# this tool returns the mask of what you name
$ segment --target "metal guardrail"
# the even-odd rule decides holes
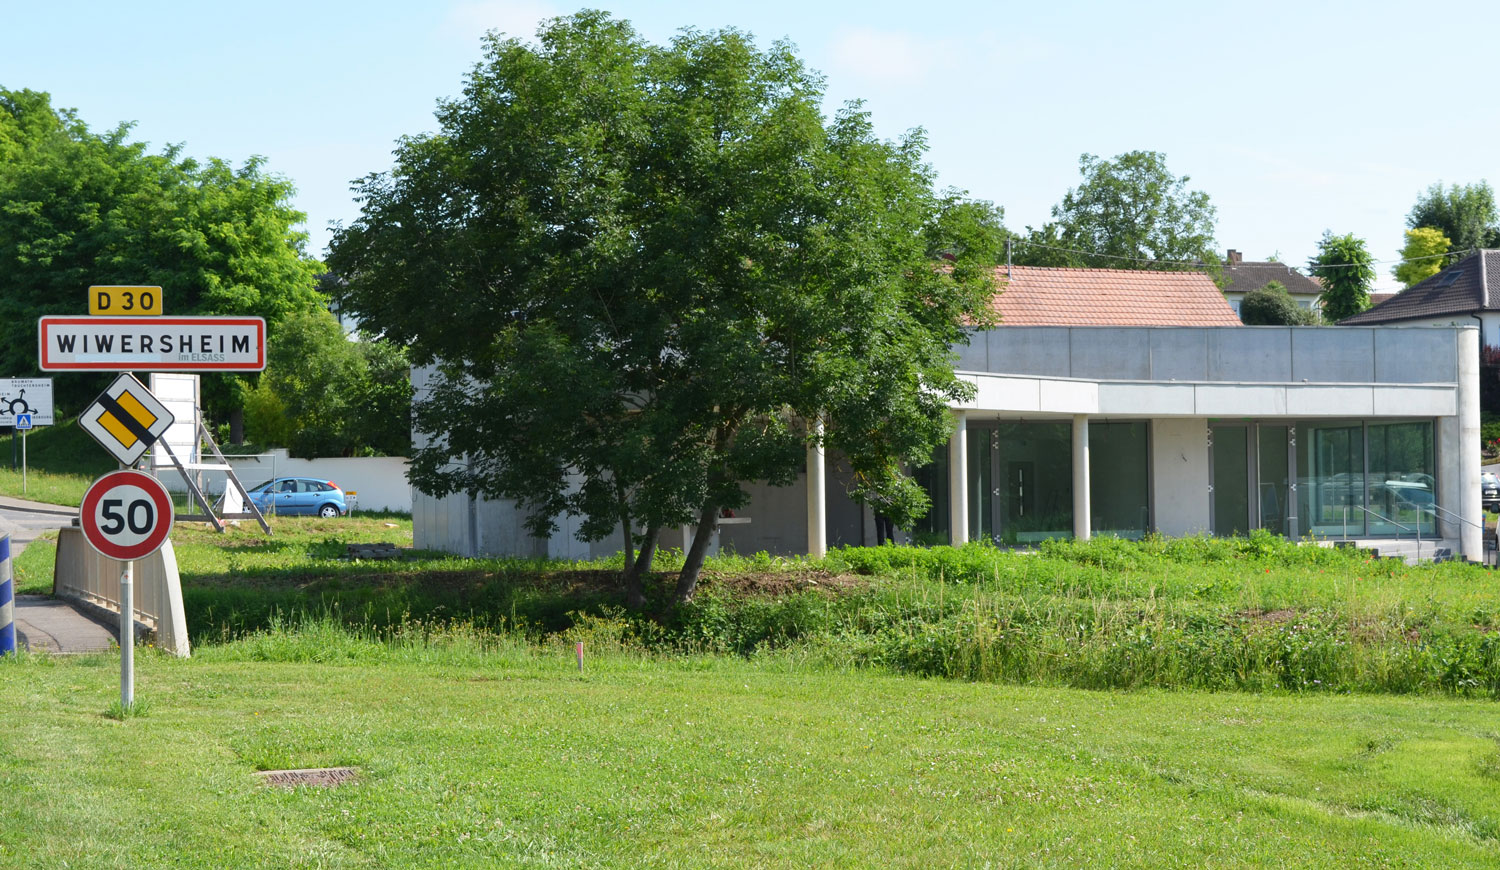
[[[1417,561],[1421,562],[1421,546],[1420,525],[1414,528],[1406,525],[1361,505],[1344,505],[1344,538],[1348,540],[1347,527],[1347,513],[1349,506],[1361,511],[1368,515],[1394,526],[1401,530],[1413,532],[1413,536],[1417,547]],[[1402,539],[1399,530],[1395,538],[1398,542]]]

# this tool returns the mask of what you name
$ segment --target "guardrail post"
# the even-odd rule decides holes
[[[10,549],[11,538],[8,534],[0,538],[0,655],[16,653],[16,635],[14,621],[14,588]]]

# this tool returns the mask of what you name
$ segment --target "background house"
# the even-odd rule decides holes
[[[1340,325],[1358,325],[1399,324],[1405,326],[1432,326],[1475,325],[1480,327],[1482,345],[1500,346],[1500,250],[1489,249],[1476,251],[1412,287],[1384,299],[1365,311],[1340,321]]]
[[[1271,261],[1261,262],[1244,262],[1240,251],[1229,249],[1223,269],[1223,276],[1228,282],[1223,289],[1223,294],[1237,316],[1240,311],[1240,304],[1246,294],[1261,289],[1274,280],[1287,287],[1288,293],[1300,308],[1311,310],[1320,310],[1318,298],[1323,290],[1317,281],[1300,273],[1285,263]]]

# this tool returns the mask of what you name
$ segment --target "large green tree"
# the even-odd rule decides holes
[[[1245,294],[1240,304],[1240,318],[1245,325],[1315,325],[1319,320],[1316,312],[1299,306],[1291,297],[1285,285],[1277,281],[1270,281],[1265,286]]]
[[[330,263],[343,279],[343,306],[437,372],[415,409],[418,427],[435,436],[414,452],[413,480],[434,495],[463,491],[517,499],[530,510],[532,531],[546,533],[559,510],[582,514],[585,538],[626,529],[631,604],[639,606],[658,530],[690,522],[711,530],[722,510],[745,503],[745,481],[793,482],[812,442],[843,452],[856,472],[857,492],[900,521],[925,509],[924,494],[904,472],[904,463],[924,463],[949,432],[948,404],[969,391],[953,373],[950,345],[964,339],[963,323],[985,323],[999,236],[993,210],[934,192],[920,131],[893,143],[879,140],[857,104],[823,118],[823,85],[782,42],[762,51],[741,31],[684,31],[665,46],[648,44],[625,22],[588,11],[544,24],[535,43],[490,36],[460,98],[440,104],[438,133],[401,140],[393,169],[361,181],[362,215],[336,233]],[[686,556],[674,597],[691,598],[710,536],[702,533]]]
[[[1337,236],[1327,230],[1320,242],[1317,255],[1309,260],[1310,273],[1319,279],[1324,289],[1320,297],[1323,304],[1323,317],[1330,322],[1336,322],[1369,308],[1369,289],[1375,279],[1374,258],[1368,251],[1364,241],[1351,234]]]
[[[1029,232],[1018,261],[1038,265],[1061,265],[1109,268],[1205,268],[1216,272],[1219,263],[1214,239],[1216,212],[1207,193],[1189,188],[1190,176],[1175,177],[1166,166],[1166,154],[1153,151],[1131,151],[1108,160],[1087,153],[1080,156],[1079,167],[1083,180],[1052,209],[1052,222]]]
[[[1477,183],[1460,185],[1452,184],[1445,188],[1441,183],[1435,183],[1420,195],[1407,217],[1407,224],[1410,229],[1429,227],[1438,229],[1450,239],[1449,251],[1455,253],[1500,245],[1500,211],[1497,207],[1495,193],[1486,180]]]
[[[315,279],[323,268],[304,254],[306,235],[296,228],[305,217],[289,205],[294,190],[287,180],[267,173],[258,157],[237,168],[215,158],[202,162],[185,157],[176,145],[154,154],[130,138],[126,123],[101,134],[93,131],[70,110],[54,109],[46,92],[0,90],[0,376],[23,376],[37,371],[36,318],[43,314],[85,312],[87,287],[94,284],[161,285],[168,314],[255,314],[273,321],[287,313],[322,306]],[[63,374],[57,378],[57,401],[71,411],[97,391],[97,377]],[[205,391],[224,411],[235,406],[234,380],[208,377]]]

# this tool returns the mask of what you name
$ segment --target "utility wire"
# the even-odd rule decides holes
[[[1078,254],[1084,256],[1121,260],[1138,263],[1203,268],[1207,265],[1202,261],[1194,261],[1151,259],[1099,253],[1078,249],[1044,244],[1022,238],[1015,240],[1023,245],[1029,245],[1048,250]],[[1397,264],[1443,258],[1459,258],[1473,253],[1476,249],[1463,251],[1391,260],[1373,260],[1366,263],[1352,263],[1319,265],[1307,268],[1319,270]],[[1299,267],[1286,263],[1281,263],[1291,271],[1297,271]]]

